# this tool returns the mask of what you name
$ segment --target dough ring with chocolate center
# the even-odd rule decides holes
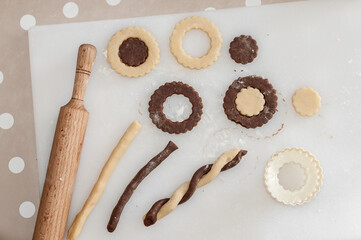
[[[277,99],[276,91],[273,87],[268,80],[261,77],[255,76],[246,76],[248,77],[239,78],[232,83],[226,93],[224,100],[223,107],[228,119],[237,123],[241,125],[246,128],[254,128],[259,127],[268,122],[273,116],[273,115],[277,110]],[[254,115],[250,117],[242,114],[237,108],[236,103],[237,95],[242,89],[246,89],[249,87],[254,88],[259,90],[264,97],[264,106],[262,110],[258,115]]]
[[[197,92],[190,86],[181,82],[170,82],[172,83],[167,83],[159,87],[153,94],[149,103],[149,115],[155,125],[160,129],[165,132],[178,134],[180,133],[184,133],[193,129],[197,125],[201,118],[203,105],[202,100]],[[179,94],[187,97],[192,105],[192,112],[189,117],[185,120],[181,122],[174,122],[166,118],[165,114],[163,112],[163,105],[167,98],[174,94]]]
[[[273,155],[266,165],[264,176],[266,189],[270,193],[272,197],[278,201],[288,205],[300,205],[311,200],[315,196],[319,190],[322,184],[322,170],[318,162],[312,154],[302,149],[293,148],[289,149],[287,148]],[[294,191],[286,190],[279,182],[278,175],[279,171],[284,165],[289,163],[293,163],[298,164],[302,167],[305,172],[306,178],[305,184],[299,189]]]
[[[220,54],[220,49],[222,44],[222,40],[221,35],[216,26],[209,20],[203,17],[196,16],[186,18],[178,23],[176,25],[170,38],[170,48],[171,52],[179,63],[185,67],[192,69],[203,69],[213,64],[218,58]],[[193,57],[187,54],[184,50],[182,46],[184,36],[188,31],[198,29],[203,31],[207,34],[210,39],[210,47],[207,53],[200,57]]]
[[[107,50],[107,55],[108,61],[113,69],[118,73],[126,77],[140,77],[150,72],[159,62],[159,49],[158,44],[150,32],[138,27],[129,27],[119,31],[114,34],[109,42]]]

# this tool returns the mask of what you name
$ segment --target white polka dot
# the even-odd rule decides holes
[[[33,203],[29,201],[26,201],[24,202],[20,205],[19,210],[20,215],[24,218],[29,218],[33,216],[35,212],[35,207]]]
[[[25,166],[24,160],[22,158],[18,157],[15,157],[10,160],[8,165],[9,169],[12,173],[17,174],[23,171]]]
[[[1,70],[0,73],[0,85],[2,83],[4,79],[4,76]]]
[[[121,1],[122,0],[106,0],[106,1],[110,6],[114,6],[118,5]]]
[[[205,11],[212,11],[217,10],[213,7],[209,7],[204,10]]]
[[[260,6],[262,2],[260,1],[262,0],[246,0],[245,5],[248,6]]]
[[[79,11],[79,8],[77,4],[73,2],[69,2],[65,4],[63,8],[63,13],[65,16],[65,17],[69,18],[73,18],[77,16]]]
[[[12,115],[9,113],[4,113],[0,115],[0,128],[4,129],[8,129],[12,127],[14,123],[14,119]]]
[[[35,26],[36,24],[36,20],[34,16],[27,14],[28,15],[24,15],[20,20],[20,26],[25,30],[29,30],[30,28]]]

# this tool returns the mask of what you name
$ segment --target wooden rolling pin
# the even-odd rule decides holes
[[[59,114],[46,176],[33,237],[33,240],[62,240],[64,235],[74,184],[76,177],[78,166],[89,114],[85,108],[83,102],[87,84],[96,55],[96,48],[88,44],[84,44],[79,47],[74,86],[72,97],[68,104],[60,108]]]

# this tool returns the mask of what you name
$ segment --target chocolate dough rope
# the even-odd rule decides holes
[[[135,190],[145,177],[158,166],[174,151],[178,149],[178,148],[171,140],[167,145],[164,150],[154,157],[141,169],[127,186],[120,198],[113,211],[110,218],[107,228],[109,232],[113,232],[117,226],[121,214],[126,204],[129,200]]]
[[[192,177],[191,181],[186,182],[179,187],[173,194],[170,198],[162,199],[154,203],[152,207],[144,217],[143,221],[145,226],[149,226],[155,224],[156,221],[164,217],[170,213],[176,206],[185,202],[192,196],[196,189],[205,185],[214,180],[221,171],[227,170],[237,165],[240,161],[243,156],[247,154],[246,150],[233,149],[224,153],[216,160],[214,164],[205,165],[200,168],[196,171]]]

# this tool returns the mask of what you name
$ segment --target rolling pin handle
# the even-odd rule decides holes
[[[88,81],[96,55],[97,51],[95,47],[92,45],[88,44],[84,44],[79,47],[78,54],[75,79],[73,92],[72,97],[72,99],[75,99],[83,101]]]

